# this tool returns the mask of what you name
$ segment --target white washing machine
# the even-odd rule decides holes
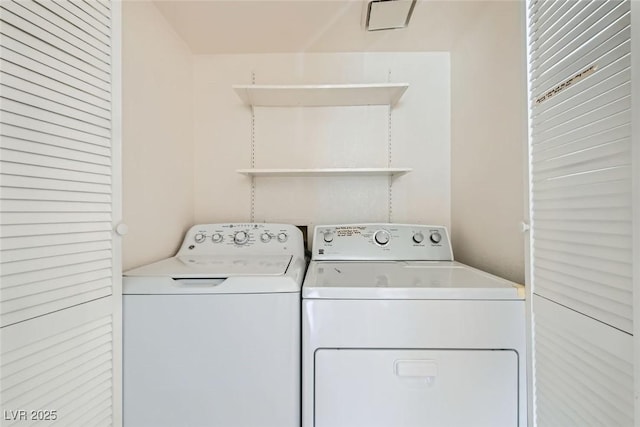
[[[319,226],[315,227],[312,258],[302,289],[303,301],[303,427],[450,427],[509,427],[526,425],[525,312],[523,287],[454,261],[447,230],[440,226],[384,224]]]
[[[125,272],[123,284],[124,362],[124,427],[298,427],[300,423],[300,289],[306,266],[301,231],[294,226],[277,224],[207,224],[191,227],[175,257]]]

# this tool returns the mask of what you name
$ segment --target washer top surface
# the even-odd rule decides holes
[[[150,264],[129,270],[124,272],[123,291],[124,295],[247,293],[299,292],[305,269],[303,238],[301,231],[293,225],[257,223],[227,223],[223,224],[201,224],[193,226],[186,234],[180,249],[175,256]]]
[[[219,255],[215,256],[205,255],[192,255],[188,256],[177,256],[127,271],[124,276],[168,276],[176,279],[223,278],[241,276],[245,277],[260,276],[281,276],[285,274],[292,259],[292,255],[261,255],[240,257],[236,255]]]
[[[439,226],[403,224],[353,224],[349,225],[324,225],[315,227],[313,257],[303,285],[303,298],[312,299],[458,299],[481,300],[524,300],[524,288],[520,285],[454,261],[448,233],[445,227]]]

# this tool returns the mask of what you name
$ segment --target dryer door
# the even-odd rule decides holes
[[[453,426],[498,427],[518,425],[518,353],[510,350],[421,350],[367,349],[320,349],[315,354],[315,427],[422,427],[431,426],[446,427]]]

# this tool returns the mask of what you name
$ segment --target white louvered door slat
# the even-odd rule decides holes
[[[13,175],[9,176],[3,176],[2,182],[6,187],[11,188],[42,189],[68,191],[69,183],[70,182],[56,179],[44,179],[40,178]],[[111,188],[107,185],[90,183],[83,183],[77,182],[73,184],[77,192],[92,193],[110,193]]]
[[[58,126],[77,130],[87,134],[99,136],[108,140],[110,133],[108,128],[96,126],[73,117],[64,115],[37,107],[21,102],[17,102],[3,97],[0,101],[0,110],[10,112],[14,114],[33,119],[38,120]]]
[[[632,342],[626,334],[613,332],[608,326],[542,297],[534,296],[535,318],[536,402],[538,426],[588,426],[595,425],[618,426],[633,426],[633,359]]]
[[[2,29],[3,41],[2,45],[5,51],[12,51],[16,54],[31,59],[35,63],[45,64],[59,72],[76,79],[77,84],[93,86],[106,92],[104,95],[108,94],[110,88],[107,74],[103,74],[100,78],[82,69],[83,63],[76,58],[70,56],[52,57],[44,53],[42,49],[47,47],[39,39],[29,39],[22,35],[18,30],[8,25],[7,27]]]
[[[108,55],[100,51],[86,41],[71,25],[62,23],[64,29],[56,25],[59,21],[55,15],[40,8],[35,1],[22,1],[8,0],[2,2],[3,18],[8,23],[19,28],[24,28],[41,39],[53,44],[59,49],[73,54],[91,66],[108,73],[110,72],[110,64]],[[47,15],[45,19],[41,14]]]
[[[600,31],[613,22],[610,18],[615,18],[616,14],[610,14],[618,3],[603,1],[591,1],[587,4],[581,5],[571,1],[574,7],[560,19],[557,20],[556,31],[547,34],[543,37],[534,38],[540,43],[534,43],[531,57],[536,62],[531,71],[536,71],[546,64],[553,56],[563,57],[562,53],[572,52],[575,47],[581,45],[588,36],[587,30],[591,29],[592,33]]]
[[[570,12],[571,19],[555,33],[546,33],[533,45],[534,49],[531,53],[534,63],[531,68],[532,77],[541,80],[536,82],[534,88],[542,84],[555,73],[565,67],[587,60],[594,52],[586,52],[580,53],[580,47],[584,47],[586,43],[593,43],[589,48],[603,50],[604,45],[613,46],[618,44],[611,38],[622,28],[629,23],[628,16],[620,13],[621,8],[628,12],[629,8],[617,1],[604,1],[596,0],[583,3],[571,1],[575,8]],[[593,41],[593,35],[597,35],[598,39]],[[565,55],[559,55],[565,49]],[[545,71],[551,75],[544,76]]]
[[[558,31],[546,40],[547,48],[542,47],[538,50],[539,56],[533,55],[539,67],[543,67],[549,61],[553,61],[559,57],[563,57],[570,53],[588,39],[588,33],[584,31],[589,28],[594,32],[598,32],[605,29],[614,22],[616,21],[617,15],[613,10],[615,5],[614,3],[591,2],[587,7],[582,7],[575,2],[571,2],[574,6],[572,10],[563,17],[558,23]],[[607,14],[601,19],[603,13]]]
[[[18,286],[10,287],[2,292],[6,292],[5,301],[11,301],[20,298],[25,298],[38,293],[51,292],[56,291],[60,283],[71,286],[76,286],[85,283],[92,283],[109,279],[108,268],[101,270],[92,270],[88,272],[65,276],[61,278],[42,281],[37,281]],[[104,256],[102,251],[98,251],[86,253],[65,255],[71,257],[76,257],[76,260],[86,260],[99,259]],[[52,257],[52,260],[46,260],[49,265],[43,268],[58,266],[69,261],[61,261],[60,258]]]
[[[630,270],[626,264],[621,262],[611,261],[600,258],[596,258],[592,256],[586,256],[580,253],[566,252],[556,249],[553,245],[549,245],[549,249],[545,251],[543,255],[536,255],[536,259],[548,261],[556,261],[564,271],[570,270],[572,268],[580,268],[586,271],[593,271],[605,274],[609,277],[612,275],[625,277],[627,282],[631,278]]]
[[[49,256],[67,255],[89,251],[109,249],[111,245],[109,241],[97,242],[90,241],[92,242],[84,242],[53,247],[27,248],[8,251],[2,255],[5,262],[12,262],[28,260],[39,259]]]
[[[629,72],[619,75],[615,79],[610,79],[596,86],[591,86],[589,90],[585,90],[574,97],[571,101],[570,105],[560,106],[568,109],[559,108],[546,114],[542,114],[534,119],[536,127],[536,136],[543,138],[544,132],[557,127],[562,124],[567,123],[573,125],[572,120],[575,120],[589,113],[594,102],[604,105],[610,104],[628,95],[630,91]]]
[[[49,238],[43,239],[41,235],[33,235],[7,238],[3,238],[3,250],[10,251],[14,249],[21,249],[39,247],[51,247],[57,245],[65,245],[74,243],[96,241],[109,241],[111,238],[111,232],[106,232],[55,234],[48,235]],[[80,218],[82,214],[77,214],[67,217],[72,220],[76,218]],[[95,219],[90,216],[86,216],[90,220]],[[37,218],[40,216],[36,214],[35,217]]]
[[[20,152],[33,153],[37,155],[48,156],[68,160],[107,166],[111,166],[111,160],[109,156],[99,155],[65,147],[61,147],[56,145],[47,144],[9,137],[4,137],[4,149]]]
[[[0,425],[17,427],[44,425],[71,427],[121,426],[120,331],[120,277],[119,242],[113,232],[113,223],[119,219],[119,82],[120,4],[111,7],[111,2],[54,0],[3,0],[0,4],[0,204],[0,336],[1,343],[0,399],[3,412]],[[55,411],[55,418],[47,420],[34,419],[29,411]]]
[[[104,250],[100,251],[92,251],[61,256],[53,256],[41,259],[38,265],[41,269],[59,268],[69,265],[73,265],[93,261],[110,259],[111,254],[110,250]],[[33,266],[30,261],[22,261],[20,262],[14,262],[9,265],[6,270],[7,274],[21,274],[32,270]],[[19,286],[2,291],[8,293],[3,296],[3,299],[10,300],[11,298],[8,291],[14,289],[20,292],[20,293],[25,292],[25,286]]]
[[[5,73],[0,73],[0,86],[3,90],[9,90],[13,93],[19,93],[24,94],[28,97],[34,96],[43,103],[47,103],[51,102],[59,108],[70,108],[78,112],[76,113],[82,115],[84,114],[97,117],[99,120],[109,120],[109,111],[103,108],[99,107],[87,102],[79,102],[79,99],[71,96],[67,93],[56,92],[50,88],[38,85]]]
[[[50,79],[67,85],[80,91],[85,92],[108,102],[109,98],[108,84],[96,79],[88,82],[85,77],[86,73],[79,73],[69,67],[59,67],[57,63],[48,59],[46,56],[33,56],[28,54],[37,53],[24,48],[18,43],[11,43],[11,39],[5,38],[8,43],[2,50],[2,54],[4,61],[23,68],[37,74],[46,76]]]
[[[109,21],[103,22],[97,20],[90,14],[85,10],[76,6],[73,1],[63,0],[55,0],[52,2],[58,4],[61,8],[66,10],[72,15],[77,17],[80,21],[106,36],[110,36],[110,32]]]
[[[95,232],[106,231],[110,231],[109,227],[103,223],[84,222],[82,223],[60,224],[29,224],[7,225],[3,227],[0,233],[0,237],[6,238],[11,237],[18,237],[22,238],[29,237],[36,237],[44,234],[49,235],[77,233]]]
[[[81,201],[97,203],[110,203],[111,199],[109,195],[105,194],[95,194],[83,192],[78,192],[47,190],[16,188],[7,188],[5,192],[7,199],[19,200],[58,201]]]
[[[540,190],[538,199],[541,204],[546,201],[559,200],[566,200],[597,197],[606,196],[610,196],[627,193],[630,189],[630,183],[617,180],[594,184],[570,188],[554,187]],[[580,231],[589,232],[584,226]],[[606,224],[600,224],[599,226],[606,226]]]
[[[110,176],[102,174],[94,174],[61,169],[57,170],[41,166],[35,166],[27,164],[14,163],[6,162],[3,166],[2,174],[17,176],[23,176],[39,178],[46,178],[70,181],[75,182],[88,183],[107,184],[111,183]]]
[[[107,222],[111,219],[111,215],[108,213],[84,213],[66,212],[62,213],[48,213],[46,223],[55,224],[79,222]],[[41,219],[41,214],[37,213],[4,213],[2,216],[6,224],[38,224]]]
[[[77,15],[71,12],[56,1],[46,0],[38,0],[37,3],[48,9],[63,19],[79,29],[85,34],[93,38],[105,47],[110,47],[110,41],[109,32],[105,33],[100,31],[96,28]],[[103,52],[110,54],[110,51],[102,48]]]
[[[101,29],[107,34],[111,33],[110,32],[111,25],[108,14],[101,13],[92,6],[92,2],[86,2],[83,0],[69,0],[66,4],[72,5],[78,10],[80,11],[80,14],[85,21],[89,22],[93,21],[96,28]]]
[[[8,137],[22,141],[44,144],[63,148],[64,149],[94,154],[106,157],[110,156],[110,148],[67,138],[53,135],[42,132],[4,124],[0,131],[0,135],[4,137],[3,139]]]
[[[30,129],[37,129],[42,132],[52,135],[101,146],[109,147],[110,141],[108,137],[94,134],[88,132],[63,125],[57,124],[15,113],[6,111],[2,111],[3,122],[9,125]],[[44,111],[43,115],[48,114]]]
[[[14,213],[18,216],[29,214],[31,222],[40,226],[47,223],[57,213],[73,213],[76,218],[69,217],[68,221],[95,221],[95,217],[82,219],[82,212],[98,212],[107,214],[100,228],[104,230],[111,228],[111,202],[109,194],[89,194],[84,190],[88,184],[111,184],[110,121],[106,118],[93,118],[82,114],[86,106],[74,98],[67,99],[67,105],[57,106],[56,100],[43,100],[36,94],[22,96],[18,89],[1,93],[0,106],[2,111],[3,133],[1,156],[2,162],[2,202],[3,225],[10,225]],[[59,66],[65,55],[60,57],[59,52],[85,60],[76,51],[63,49],[72,45],[77,47],[92,41],[97,45],[109,46],[104,41],[89,37],[79,42],[78,36],[80,29],[45,7],[47,1],[37,3],[32,1],[18,2],[2,2],[2,20],[10,19],[9,24],[29,19],[29,25],[23,27],[7,25],[14,36],[24,39],[36,38],[46,42],[39,45],[38,57],[33,59],[26,56],[35,50],[11,50],[2,46],[3,71],[11,74],[15,83],[25,77],[24,71],[35,71],[47,81],[38,81],[45,84],[55,81],[64,86],[59,88],[69,94],[75,89],[85,94],[92,93],[106,102],[100,106],[110,108],[110,93],[81,80],[84,75],[91,81],[91,74],[76,68],[82,64],[84,71],[93,69],[90,63],[74,61],[71,65]],[[100,241],[110,238],[94,233],[70,233],[66,234],[8,237],[2,240],[3,252],[17,249],[15,241],[20,240],[23,248],[28,245],[53,247],[94,238]],[[16,178],[23,177],[33,180],[63,182],[58,191],[7,185],[4,177],[16,183]],[[23,283],[19,275],[8,273],[14,270],[9,264],[3,267],[3,286],[13,283]],[[15,133],[20,139],[5,136],[13,129],[20,130]],[[17,47],[13,39],[3,37],[13,48]],[[69,71],[70,66],[76,76],[57,70]],[[62,58],[46,62],[42,58]],[[55,305],[64,307],[64,300]],[[76,189],[74,182],[80,183]],[[22,222],[27,227],[30,222]],[[16,316],[12,309],[12,319]]]
[[[88,162],[79,160],[48,156],[48,155],[31,152],[20,151],[9,149],[3,149],[1,153],[4,161],[8,163],[37,166],[51,168],[55,168],[70,171],[84,172],[96,175],[110,176],[110,166],[94,162]]]
[[[556,230],[546,230],[535,222],[548,220],[581,221],[586,220],[631,222],[631,195],[630,92],[630,74],[626,63],[619,63],[613,76],[603,79],[600,75],[603,60],[617,50],[616,59],[630,56],[630,14],[628,2],[610,1],[593,10],[589,9],[590,23],[582,27],[584,32],[573,40],[583,40],[582,44],[574,46],[572,53],[539,65],[545,45],[544,34],[535,42],[541,46],[531,59],[532,117],[532,156],[531,161],[533,221],[535,225],[533,245],[537,255],[545,257],[545,251],[571,253],[618,262],[631,269],[631,236],[595,236],[591,238],[575,233],[563,233]],[[592,65],[596,68],[594,72],[561,92],[537,103],[542,94],[560,85],[581,70]],[[538,28],[558,28],[555,32],[563,31],[557,23],[544,21],[544,16],[532,26]],[[631,333],[631,315],[626,320],[610,325]],[[536,280],[536,292],[544,296],[545,280]],[[574,302],[570,296],[560,298],[558,302],[571,307]],[[587,2],[574,2],[578,8],[594,8]],[[599,318],[588,309],[584,314]],[[568,198],[574,191],[582,195]],[[606,192],[598,191],[598,186],[604,186]],[[592,128],[594,123],[600,123],[598,128]],[[605,291],[608,283],[601,283]],[[631,291],[631,280],[627,287]]]
[[[3,59],[0,61],[2,73],[2,85],[12,87],[28,93],[39,95],[44,94],[43,97],[50,100],[57,101],[64,105],[70,105],[88,112],[93,112],[97,115],[108,118],[109,116],[109,102],[96,96],[78,89],[72,86],[56,80],[28,69],[21,68],[17,65]],[[82,101],[88,105],[79,104],[76,100]]]
[[[610,221],[603,223],[584,221],[550,221],[538,220],[537,225],[547,230],[570,231],[585,233],[599,233],[617,235],[631,235],[631,225],[627,222],[618,222]]]
[[[630,55],[625,55],[604,66],[601,66],[598,73],[591,76],[591,86],[578,94],[578,96],[586,100],[593,96],[601,94],[624,83],[629,81],[630,68]],[[534,123],[538,123],[556,115],[564,111],[565,106],[571,107],[576,104],[572,100],[574,93],[571,87],[547,100],[544,110],[537,112],[532,117]]]
[[[108,176],[110,175],[110,166],[108,165],[91,162],[82,161],[50,156],[48,155],[31,152],[19,151],[11,149],[3,149],[1,153],[3,161],[18,164],[41,166],[49,168],[54,168],[72,171],[85,172],[94,174]]]
[[[629,0],[586,1],[540,0],[528,8],[530,116],[531,266],[534,355],[535,420],[538,426],[629,426],[633,425],[633,265],[633,206],[631,124],[631,16]]]
[[[533,136],[543,141],[553,138],[564,137],[569,137],[572,131],[579,129],[592,123],[598,120],[612,116],[622,112],[628,114],[631,105],[630,100],[630,95],[622,98],[618,98],[614,101],[604,103],[596,109],[590,109],[585,113],[573,118],[568,118],[568,120],[548,130],[542,129]]]
[[[544,162],[556,159],[560,159],[565,155],[570,155],[611,142],[615,142],[630,138],[631,134],[631,127],[627,124],[621,126],[617,126],[611,129],[593,134],[586,137],[568,142],[551,141],[546,144],[541,143],[532,148],[533,155],[534,153],[536,165],[544,164]]]
[[[30,2],[21,2],[20,5],[31,12],[32,22],[39,23],[46,22],[42,27],[46,28],[51,33],[70,42],[84,51],[108,64],[110,63],[110,52],[108,38],[106,43],[98,39],[87,39],[89,35],[78,26],[61,17],[56,12],[55,4],[50,0],[38,0]],[[34,17],[42,18],[42,21],[33,18]]]
[[[83,122],[96,126],[103,129],[108,129],[110,125],[108,120],[99,116],[95,115],[54,102],[7,86],[2,86],[2,97],[13,102],[20,102],[41,110],[52,112],[56,112],[65,117],[72,117]]]

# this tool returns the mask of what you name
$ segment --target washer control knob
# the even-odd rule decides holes
[[[333,232],[327,231],[329,232],[324,233],[324,238],[323,236],[324,242],[329,243],[333,241],[334,240],[334,236]]]
[[[433,244],[437,244],[441,242],[442,238],[441,234],[440,233],[436,231],[437,232],[432,232],[430,236],[430,240]]]
[[[417,244],[418,244],[422,243],[424,239],[424,235],[420,232],[418,232],[413,235],[413,241]]]
[[[246,232],[242,231],[239,231],[235,233],[234,238],[234,243],[241,245],[245,244],[249,240],[249,236]]]
[[[261,234],[261,236],[260,238],[263,243],[267,243],[271,241],[272,236],[268,233],[264,232],[266,233]]]
[[[389,233],[385,230],[379,230],[375,232],[374,237],[375,242],[382,246],[384,246],[389,243],[390,237]]]
[[[197,233],[194,238],[194,239],[196,243],[201,243],[205,241],[206,237],[207,236],[203,233]]]
[[[288,236],[286,233],[282,232],[278,234],[277,237],[278,242],[283,243],[287,241],[288,240]]]
[[[219,233],[215,233],[212,235],[212,239],[213,243],[221,243],[223,240],[223,235]]]

